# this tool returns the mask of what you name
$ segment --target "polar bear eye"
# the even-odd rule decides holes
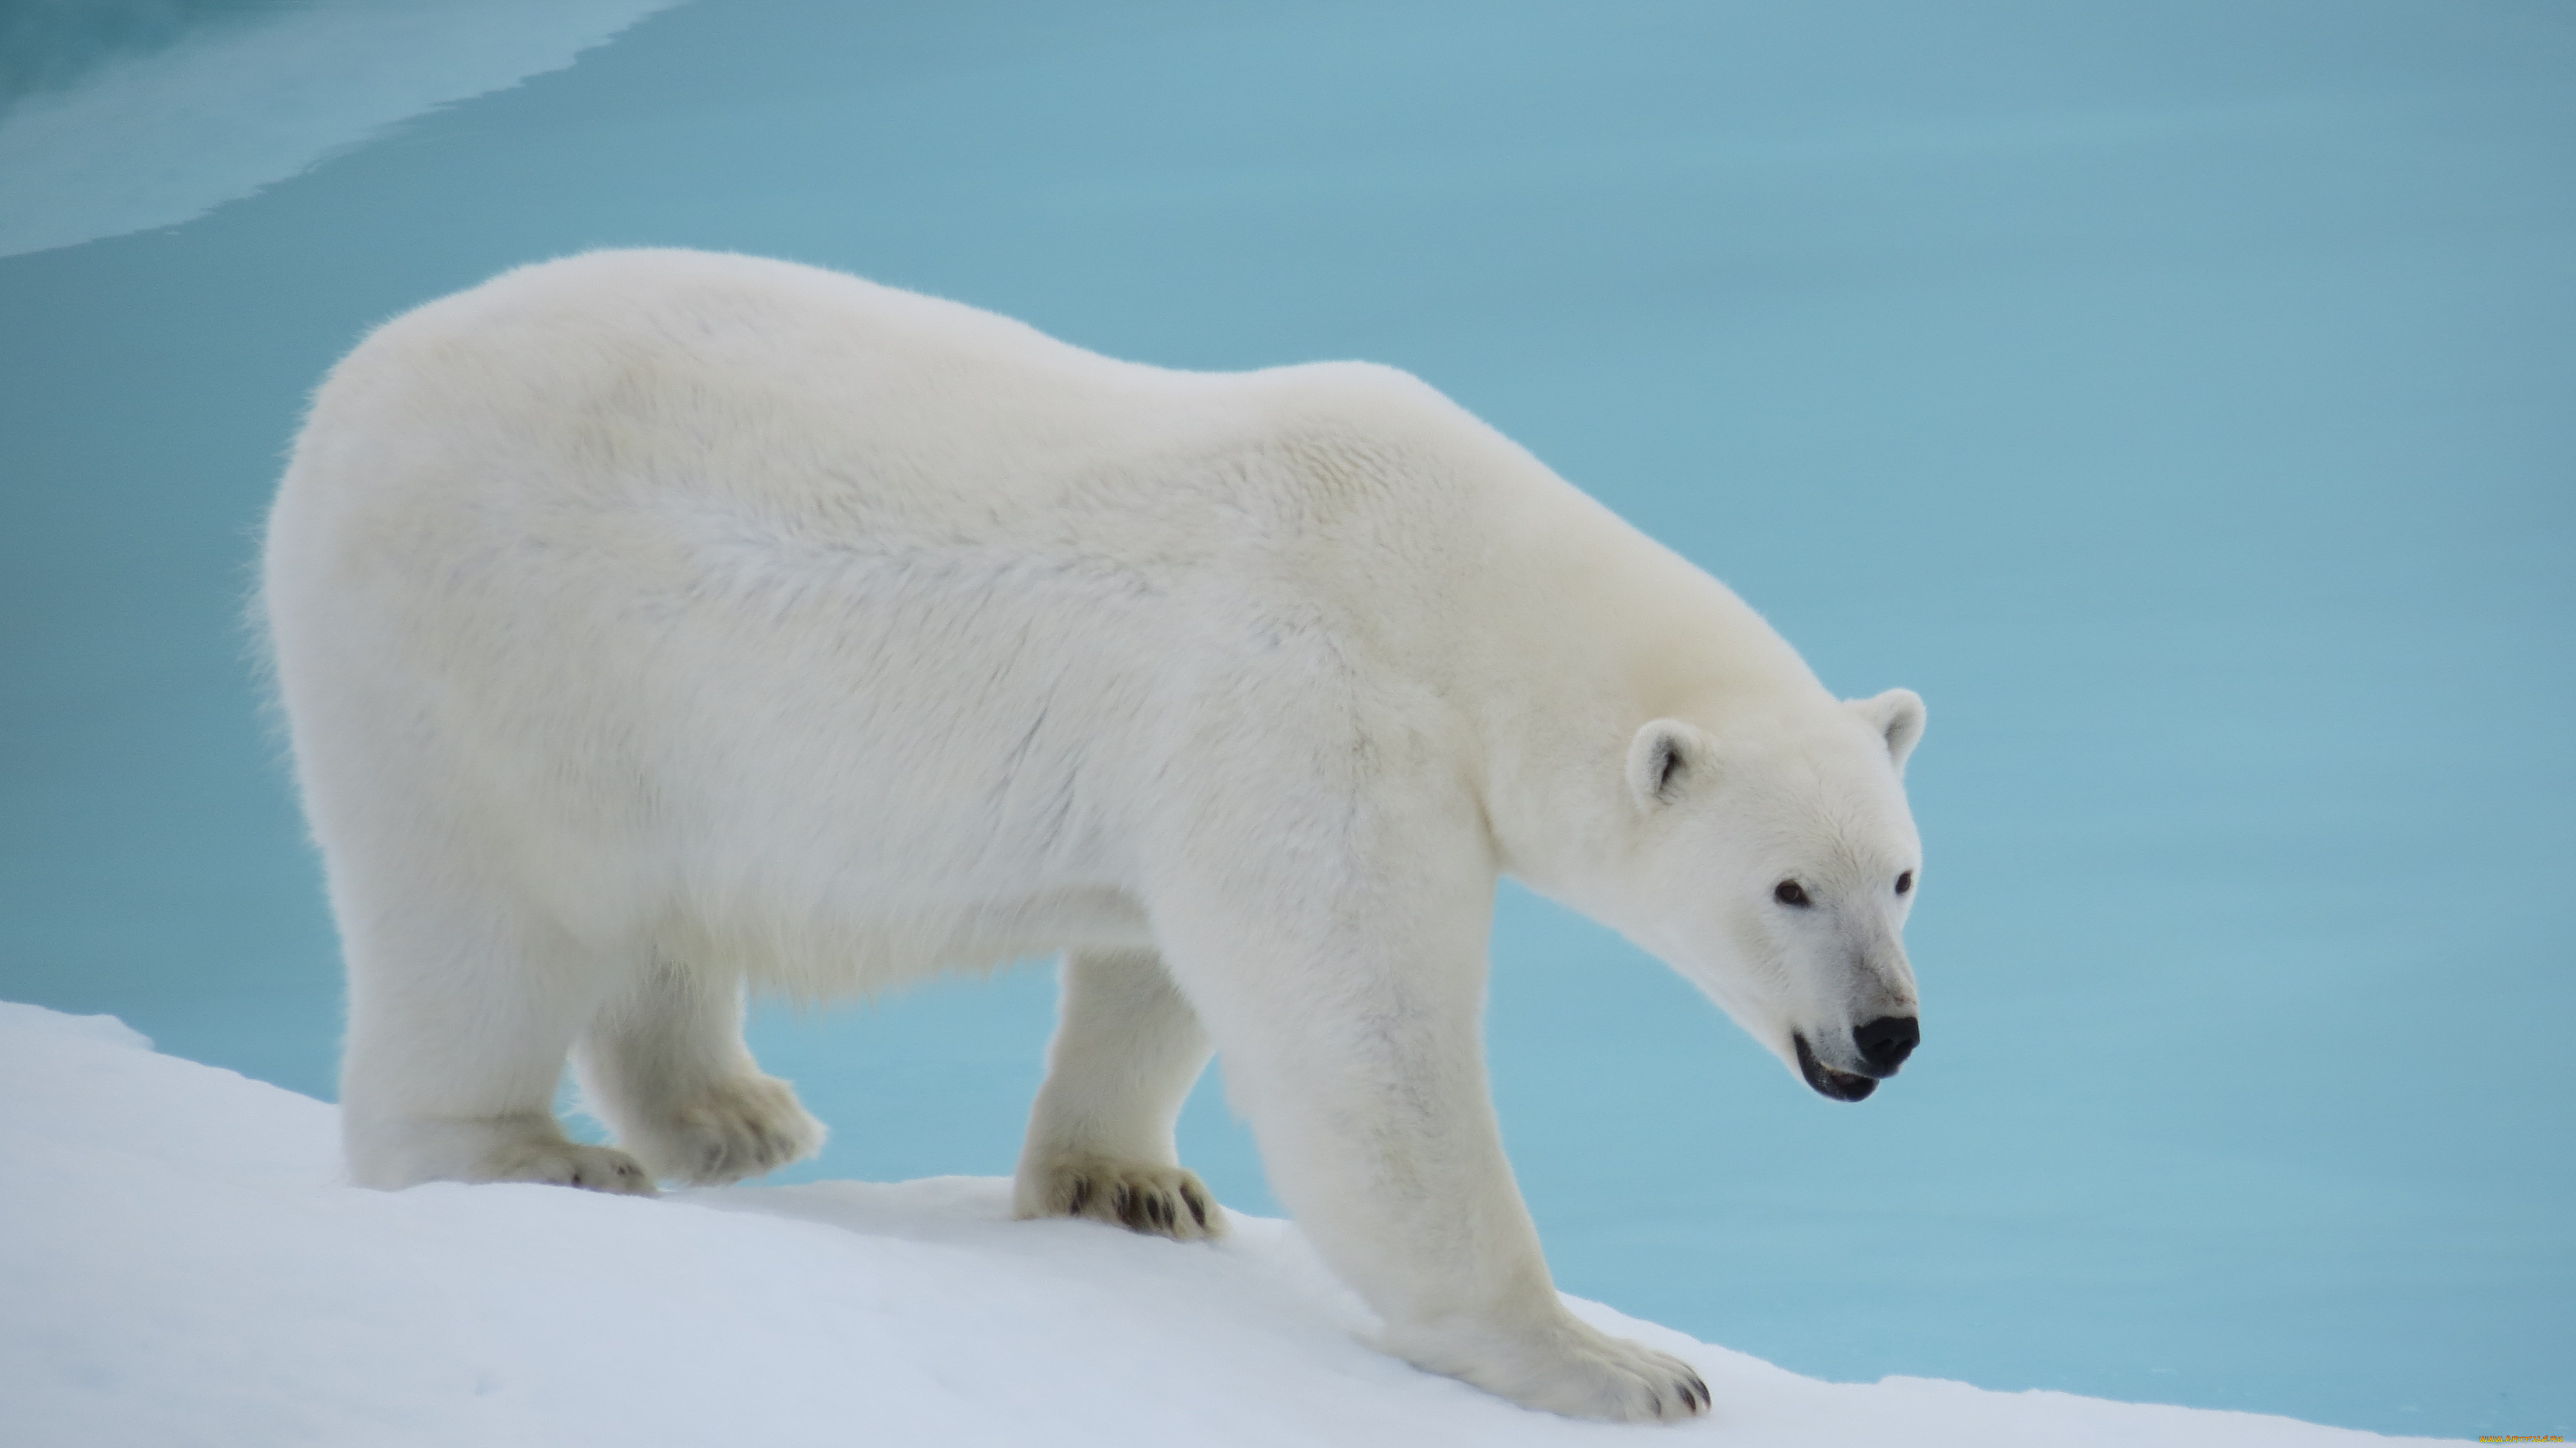
[[[1914,881],[1914,874],[1911,870],[1900,873],[1895,883],[1895,890],[1900,895],[1909,893],[1913,887]]]
[[[1782,880],[1774,887],[1774,898],[1781,904],[1796,907],[1805,907],[1811,904],[1810,896],[1796,880]]]

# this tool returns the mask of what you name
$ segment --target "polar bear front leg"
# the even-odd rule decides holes
[[[1178,1111],[1211,1055],[1209,1037],[1152,950],[1072,952],[1063,965],[1059,1027],[1050,1048],[1048,1074],[1035,1103],[1015,1186],[1015,1213],[1023,1219],[1057,1216],[1086,1217],[1184,1241],[1223,1235],[1224,1215],[1198,1177],[1179,1167],[1174,1132]]]
[[[620,1145],[634,1154],[657,1179],[716,1186],[755,1176],[816,1154],[826,1138],[826,1129],[803,1109],[789,1084],[760,1072],[743,1039],[744,1002],[740,982],[667,961],[646,969],[596,1016],[574,1052],[588,1108],[611,1126]]]
[[[1225,1058],[1230,1097],[1251,1121],[1275,1190],[1327,1262],[1384,1318],[1384,1347],[1425,1369],[1460,1378],[1523,1405],[1578,1417],[1624,1421],[1678,1420],[1708,1411],[1709,1389],[1689,1364],[1582,1324],[1559,1299],[1502,1149],[1481,1056],[1481,1016],[1492,879],[1472,901],[1442,900],[1443,883],[1394,865],[1364,897],[1321,902],[1270,892],[1326,921],[1320,929],[1268,905],[1237,915],[1193,909],[1157,911],[1165,947]]]

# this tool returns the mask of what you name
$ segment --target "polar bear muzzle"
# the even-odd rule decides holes
[[[1860,1053],[1866,1074],[1843,1071],[1822,1064],[1804,1033],[1793,1033],[1797,1062],[1803,1079],[1816,1092],[1834,1100],[1852,1102],[1863,1100],[1873,1093],[1880,1079],[1895,1075],[1920,1040],[1919,1020],[1913,1016],[1876,1018],[1854,1030],[1854,1044]]]

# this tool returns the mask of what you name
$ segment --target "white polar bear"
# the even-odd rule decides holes
[[[824,1133],[740,1040],[745,985],[820,997],[1063,951],[1063,1015],[1017,1177],[1022,1215],[1088,1215],[1183,1239],[1218,1233],[1223,1218],[1174,1153],[1174,1116],[1215,1046],[1283,1202],[1328,1261],[1381,1313],[1390,1350],[1528,1405],[1591,1417],[1651,1420],[1705,1411],[1707,1390],[1684,1363],[1583,1326],[1561,1307],[1499,1142],[1479,1041],[1492,894],[1506,871],[1657,951],[1826,1095],[1857,1100],[1914,1044],[1916,993],[1899,937],[1920,850],[1899,778],[1924,716],[1910,692],[1840,703],[1744,603],[1412,377],[1355,363],[1198,375],[1108,360],[967,307],[779,261],[659,250],[599,253],[519,270],[386,324],[318,392],[269,523],[264,598],[301,781],[347,953],[351,1005],[343,1093],[350,1168],[367,1185],[525,1179],[646,1193],[653,1178],[726,1182],[811,1154]],[[568,1051],[623,1149],[570,1143],[549,1108]]]

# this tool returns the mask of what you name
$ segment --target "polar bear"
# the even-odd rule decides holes
[[[1921,860],[1900,777],[1925,715],[1909,691],[1839,702],[1747,605],[1418,380],[1359,363],[1203,375],[1113,361],[972,308],[777,260],[625,250],[526,267],[385,324],[318,391],[268,524],[263,600],[302,793],[324,860],[349,972],[345,1146],[357,1182],[540,1181],[627,1192],[748,1177],[816,1151],[824,1132],[742,1044],[745,988],[834,997],[1061,952],[1062,1016],[1016,1178],[1020,1214],[1090,1216],[1185,1240],[1222,1231],[1222,1213],[1174,1153],[1175,1113],[1214,1049],[1282,1201],[1325,1258],[1381,1315],[1388,1350],[1532,1407],[1613,1420],[1698,1414],[1708,1390],[1685,1363],[1582,1325],[1561,1306],[1499,1141],[1479,1040],[1489,918],[1503,872],[1616,927],[1663,957],[1825,1096],[1859,1100],[1912,1049],[1918,998],[1900,936]],[[619,1145],[570,1142],[549,1107],[568,1055]]]

